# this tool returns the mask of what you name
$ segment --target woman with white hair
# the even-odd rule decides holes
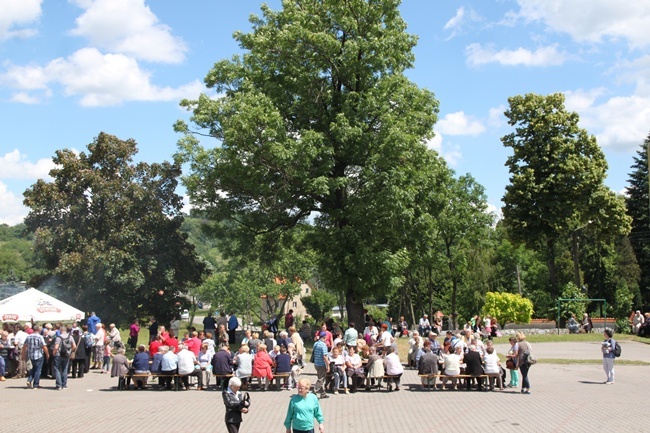
[[[222,392],[223,401],[226,408],[225,417],[225,422],[228,433],[238,433],[242,420],[242,413],[248,413],[250,402],[250,398],[248,393],[240,393],[241,381],[238,377],[232,377],[229,381],[227,389]]]

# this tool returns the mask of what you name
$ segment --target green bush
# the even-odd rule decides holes
[[[617,333],[626,334],[631,334],[631,326],[629,320],[625,318],[621,318],[616,320],[616,331]]]

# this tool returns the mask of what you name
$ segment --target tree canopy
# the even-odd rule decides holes
[[[501,138],[504,146],[512,148],[514,154],[508,158],[506,163],[511,175],[503,200],[505,204],[503,211],[505,223],[512,238],[534,249],[544,251],[549,269],[551,293],[554,297],[559,294],[556,264],[558,243],[578,235],[578,231],[589,225],[591,229],[608,238],[628,234],[630,221],[621,198],[604,186],[607,166],[604,156],[594,137],[578,126],[579,116],[574,112],[568,112],[564,107],[564,94],[557,93],[546,96],[531,94],[509,98],[509,108],[505,113],[509,123],[516,131]],[[578,264],[577,251],[574,251],[574,260]]]
[[[430,91],[421,89],[407,79],[403,71],[413,66],[416,38],[405,31],[406,25],[398,12],[399,1],[336,0],[307,0],[283,3],[283,9],[275,12],[263,4],[261,17],[251,17],[253,32],[234,34],[245,54],[217,62],[205,79],[206,85],[220,93],[220,99],[202,95],[198,100],[181,102],[192,111],[192,127],[179,121],[176,129],[185,134],[179,143],[178,161],[189,163],[191,170],[184,180],[193,204],[214,221],[234,221],[240,246],[245,248],[253,237],[264,238],[269,254],[279,246],[280,234],[305,224],[306,238],[318,256],[322,279],[331,290],[344,294],[348,316],[357,323],[363,323],[363,300],[372,293],[383,293],[402,284],[402,272],[409,260],[402,246],[413,222],[420,192],[436,184],[426,181],[445,165],[423,143],[432,136],[432,128],[437,119],[438,103]],[[205,147],[207,139],[198,140],[194,131],[216,139],[212,147]]]
[[[69,300],[87,311],[95,310],[104,319],[124,324],[132,317],[156,316],[160,321],[168,321],[179,309],[188,286],[200,284],[205,266],[179,229],[183,219],[181,212],[182,200],[175,192],[180,166],[166,162],[160,164],[132,163],[138,148],[134,140],[123,141],[114,136],[101,133],[88,147],[88,151],[77,154],[71,150],[58,150],[53,160],[57,167],[49,172],[54,181],[39,180],[26,191],[24,203],[31,209],[25,220],[26,227],[35,234],[35,250],[55,280],[57,289]]]

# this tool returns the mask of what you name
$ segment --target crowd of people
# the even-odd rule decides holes
[[[106,330],[99,319],[93,312],[83,326],[77,321],[69,325],[58,323],[34,324],[30,322],[10,324],[5,321],[0,339],[0,382],[7,377],[27,379],[27,388],[39,389],[41,377],[55,379],[55,386],[58,391],[67,388],[68,376],[83,378],[90,369],[97,369],[104,373],[109,373],[111,360],[117,350],[124,348],[119,331],[114,324],[110,324]]]

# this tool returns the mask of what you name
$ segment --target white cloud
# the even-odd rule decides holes
[[[136,60],[121,54],[104,54],[93,48],[85,48],[77,51],[67,58],[57,58],[45,66],[10,66],[7,73],[0,75],[0,80],[19,90],[27,90],[40,89],[49,84],[60,84],[65,94],[71,96],[81,96],[80,103],[83,106],[103,106],[116,105],[126,101],[174,101],[184,98],[196,98],[205,88],[198,79],[177,88],[156,86],[151,83],[151,73],[141,69]],[[14,100],[25,102],[34,95],[25,94],[21,96],[14,95]],[[34,77],[27,80],[23,77]]]
[[[463,7],[457,9],[455,16],[448,20],[444,26],[444,30],[450,31],[450,35],[445,40],[449,40],[462,33],[468,25],[471,25],[472,23],[481,22],[482,18],[471,8],[467,10]]]
[[[42,13],[41,8],[42,0],[0,0],[0,36],[0,42],[12,38],[29,37],[34,35],[38,32],[32,28],[27,28],[15,29],[16,26],[30,24],[38,19]]]
[[[34,163],[27,160],[27,155],[22,155],[18,148],[0,157],[0,178],[9,179],[30,179],[49,178],[48,172],[56,166],[51,159],[40,159]]]
[[[503,219],[502,208],[492,204],[488,202],[487,206],[486,213],[489,214],[493,215],[495,218],[493,222],[493,225],[497,226],[496,225],[499,221]]]
[[[575,111],[580,115],[580,124],[592,134],[595,134],[600,145],[626,152],[632,152],[645,139],[650,123],[650,95],[637,93],[629,96],[613,96],[603,100],[600,98],[606,95],[606,90],[602,88],[598,89],[569,91],[565,92],[566,98],[565,106],[568,110]]]
[[[503,126],[507,124],[506,118],[505,118],[504,114],[507,109],[507,105],[500,105],[489,109],[488,114],[488,124],[494,127],[499,127]]]
[[[606,93],[606,88],[597,88],[589,90],[579,89],[575,91],[570,91],[564,92],[565,96],[565,107],[570,111],[582,112],[586,110],[594,104],[597,99]]]
[[[526,21],[541,21],[554,31],[569,34],[574,40],[581,42],[598,43],[604,39],[617,40],[625,40],[633,47],[642,47],[650,45],[650,39],[648,35],[648,22],[650,22],[650,0],[617,1],[605,0],[582,0],[560,1],[538,0],[517,0],[520,7],[519,12],[508,14],[509,17],[515,16]]]
[[[187,48],[184,42],[180,38],[173,36],[171,30],[168,26],[161,24],[156,16],[142,0],[76,0],[75,3],[86,11],[76,21],[77,27],[72,30],[72,34],[87,37],[92,45],[115,53],[125,54],[146,61],[170,63],[178,63],[184,60]]]
[[[503,49],[498,51],[491,45],[485,47],[478,43],[474,43],[467,46],[465,50],[468,63],[472,66],[479,66],[490,63],[498,63],[505,66],[558,66],[563,64],[569,57],[565,52],[559,52],[556,45],[540,47],[533,51],[521,47],[514,50]]]
[[[462,155],[459,146],[451,144],[445,144],[443,147],[443,137],[441,133],[436,133],[436,135],[425,143],[430,149],[434,150],[452,167],[456,166],[459,160],[462,159]]]
[[[42,100],[38,97],[33,95],[30,95],[24,92],[20,92],[13,94],[10,100],[14,102],[31,105],[36,104],[37,104]]]
[[[485,126],[479,121],[474,119],[470,116],[468,116],[462,111],[450,113],[438,122],[437,130],[444,134],[453,135],[477,135],[483,133],[485,130]]]
[[[0,224],[14,225],[22,223],[29,210],[22,204],[22,197],[17,196],[10,191],[4,183],[0,182]]]

